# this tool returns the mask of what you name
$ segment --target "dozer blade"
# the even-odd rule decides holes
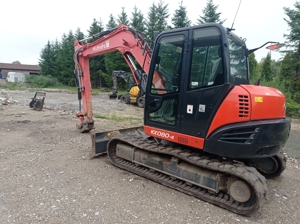
[[[122,135],[129,135],[136,134],[146,137],[144,138],[148,137],[144,134],[143,126],[139,126],[137,127],[136,127],[121,129],[109,131],[101,132],[91,133],[92,145],[92,149],[90,152],[90,156],[91,158],[99,156],[107,153],[107,144],[111,138]]]

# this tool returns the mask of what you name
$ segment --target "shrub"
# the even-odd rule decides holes
[[[287,98],[286,109],[286,113],[288,117],[297,118],[299,118],[300,116],[300,105],[293,101],[289,98]]]
[[[31,87],[38,88],[45,88],[58,86],[62,86],[62,84],[57,81],[57,79],[49,75],[48,76],[38,75],[40,76],[30,75],[31,76],[27,77],[26,81]]]

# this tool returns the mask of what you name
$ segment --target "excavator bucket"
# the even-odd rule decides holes
[[[90,157],[92,158],[103,155],[107,153],[107,144],[111,138],[121,135],[130,135],[135,134],[147,137],[149,137],[144,134],[143,126],[139,126],[135,127],[129,128],[115,130],[102,132],[91,133],[92,146],[92,150],[90,152]]]
[[[36,92],[33,98],[32,97],[32,101],[29,104],[30,108],[32,108],[36,110],[41,111],[43,108],[44,103],[46,94],[45,92]]]

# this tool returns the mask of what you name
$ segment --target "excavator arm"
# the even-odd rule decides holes
[[[75,52],[74,54],[75,70],[76,82],[78,89],[79,111],[77,114],[80,122],[76,127],[82,132],[87,132],[94,128],[94,123],[92,109],[92,103],[89,62],[89,58],[108,53],[118,51],[122,54],[130,69],[137,85],[140,85],[142,80],[146,80],[140,78],[140,71],[138,71],[133,61],[132,56],[136,60],[142,69],[144,74],[148,74],[152,52],[141,33],[121,23],[117,28],[101,32],[83,40],[75,40],[74,47]],[[90,43],[84,43],[88,40],[97,38],[96,40]],[[83,110],[80,109],[82,104]]]

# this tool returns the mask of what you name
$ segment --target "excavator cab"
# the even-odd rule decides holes
[[[224,45],[227,41],[227,35],[226,30],[217,25],[210,25],[199,28],[185,29],[177,31],[165,33],[161,33],[158,37],[152,57],[152,63],[150,67],[146,103],[148,110],[145,110],[145,121],[146,125],[152,126],[180,133],[204,138],[214,113],[221,103],[225,96],[227,91],[234,83],[229,83],[235,79],[229,79],[229,66],[225,63],[229,61],[229,49]],[[240,41],[239,46],[244,52],[243,57],[236,60],[244,60],[243,64],[239,63],[240,69],[244,69],[242,76],[245,83],[248,83],[247,63],[245,51],[245,43]],[[157,89],[154,83],[157,77],[156,73],[159,73],[164,81],[164,89]],[[155,60],[156,56],[160,60]]]

